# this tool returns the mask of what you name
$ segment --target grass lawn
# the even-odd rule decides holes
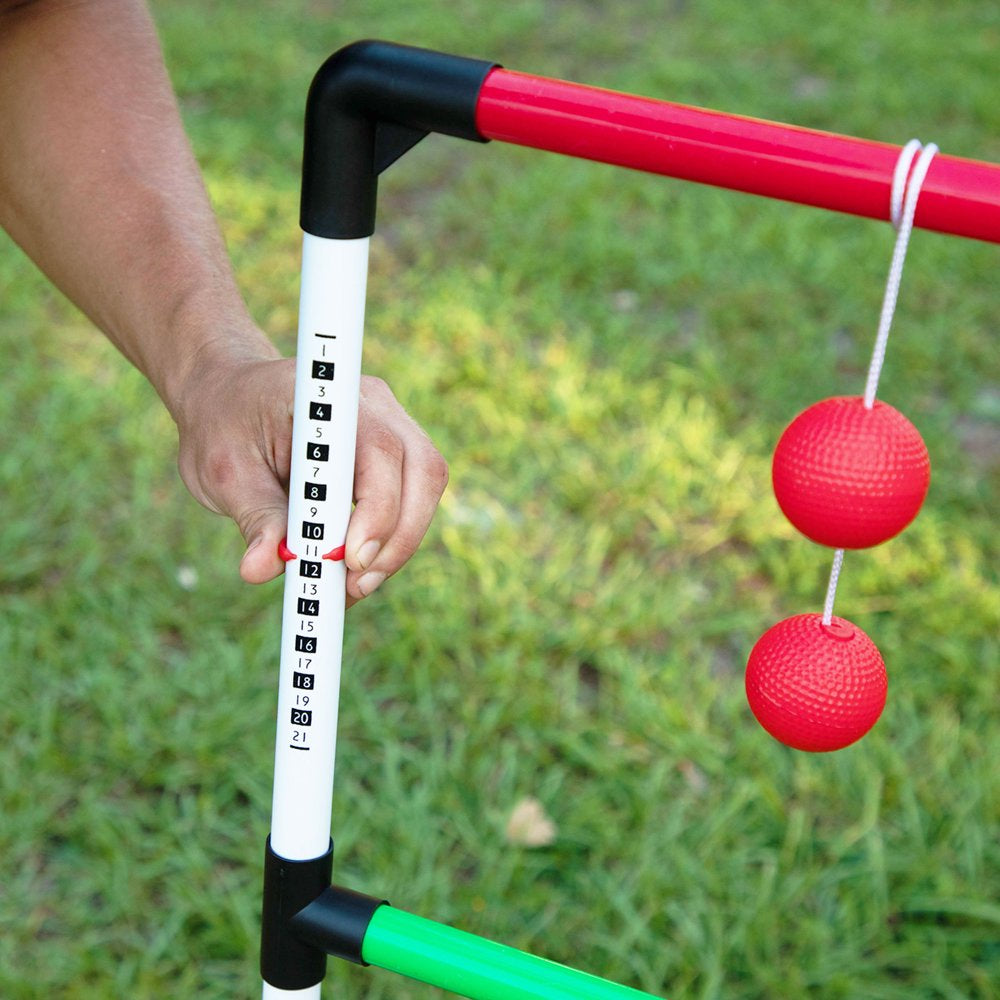
[[[784,424],[814,400],[862,390],[893,240],[890,226],[504,146],[430,137],[383,178],[373,257],[365,369],[383,376],[448,457],[453,479],[424,547],[405,572],[350,613],[334,813],[337,880],[417,912],[674,1000],[956,1000],[1000,997],[1000,578],[1000,292],[998,247],[919,231],[914,235],[880,393],[922,429],[935,471],[922,515],[898,540],[848,557],[836,607],[878,643],[891,676],[887,709],[870,736],[840,753],[808,756],[779,746],[754,723],[743,694],[743,664],[757,636],[783,616],[821,609],[830,557],[786,524],[770,494],[769,454]],[[188,498],[174,469],[174,430],[150,388],[43,280],[9,242],[0,238],[0,353],[6,360],[0,404],[0,858],[0,996],[8,1000],[234,1000],[255,995],[261,860],[269,820],[280,584],[251,589],[238,581],[239,533]],[[339,45],[372,35],[497,60],[514,69],[902,144],[914,134],[954,154],[1000,162],[1000,9],[982,0],[763,4],[585,0],[269,2],[153,2],[187,122],[254,316],[289,353],[293,349],[299,256],[297,205],[302,105],[312,72]],[[379,972],[331,962],[324,997],[421,1000],[438,992]],[[534,847],[508,828],[525,799],[539,803]]]

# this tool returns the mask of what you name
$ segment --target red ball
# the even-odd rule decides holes
[[[877,647],[861,629],[844,619],[833,616],[830,625],[824,625],[820,614],[803,614],[783,620],[764,633],[751,651],[745,675],[746,692],[750,708],[761,725],[775,738],[790,747],[814,752],[838,750],[860,739],[877,722],[886,702],[887,680],[885,666]]]
[[[885,402],[877,401],[867,410],[861,397],[834,397],[815,404],[798,415],[784,431],[775,450],[772,467],[773,488],[779,506],[794,526],[811,540],[834,548],[855,549],[877,545],[897,535],[915,518],[927,493],[930,477],[929,455],[919,432],[907,418]]]

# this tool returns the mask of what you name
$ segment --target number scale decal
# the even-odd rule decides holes
[[[347,524],[352,510],[354,450],[357,427],[367,250],[367,240],[346,241],[326,240],[305,234],[303,246],[303,275],[295,391],[286,557],[276,744],[274,801],[271,834],[273,851],[288,859],[308,859],[322,855],[328,846],[342,649],[346,570],[343,560]]]

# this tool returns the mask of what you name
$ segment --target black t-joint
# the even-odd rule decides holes
[[[374,229],[378,174],[428,133],[437,132],[480,142],[488,141],[476,129],[475,114],[479,93],[486,76],[496,64],[382,41],[358,41],[334,53],[317,72],[309,92],[306,112],[300,225],[306,233],[327,238],[352,239],[371,235]]]
[[[332,841],[328,851],[320,857],[305,861],[294,861],[283,858],[275,853],[268,838],[265,853],[261,945],[261,973],[263,980],[272,986],[285,990],[306,989],[322,981],[326,970],[326,954],[314,945],[303,942],[292,930],[291,919],[322,894],[330,884],[333,854]]]
[[[327,954],[365,965],[362,953],[365,934],[374,912],[387,901],[330,885],[334,845],[322,856],[307,861],[291,861],[274,853],[268,838],[265,857],[261,949],[261,972],[263,980],[274,987],[285,990],[307,989],[321,982],[325,976]]]

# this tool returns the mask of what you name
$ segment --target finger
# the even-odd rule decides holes
[[[358,599],[371,593],[412,555],[426,531],[447,481],[447,466],[427,436],[405,411],[382,380],[366,376],[362,383],[355,479],[355,510],[350,523],[345,544],[349,595]]]
[[[248,545],[240,566],[241,577],[249,583],[262,583],[281,575],[284,564],[276,552],[287,527],[287,484],[290,460],[294,359],[268,359],[208,371],[187,395],[191,405],[178,414],[179,446],[178,465],[181,476],[193,496],[208,509],[233,518]]]
[[[359,427],[355,467],[354,499],[355,507],[350,520],[345,541],[345,563],[355,582],[373,564],[382,548],[393,533],[399,519],[402,500],[405,445],[397,433],[375,419],[366,419]]]
[[[269,582],[282,574],[284,570],[284,563],[277,553],[281,540],[285,537],[287,528],[287,499],[283,496],[280,508],[258,511],[256,515],[261,521],[260,529],[252,537],[240,564],[240,576],[246,583],[257,584]]]
[[[402,431],[402,459],[398,464],[388,459],[383,464],[375,463],[368,469],[373,485],[378,475],[386,485],[392,478],[399,503],[389,504],[383,500],[365,504],[359,501],[348,532],[348,551],[354,552],[354,563],[348,565],[348,593],[358,598],[369,595],[404,565],[417,549],[431,522],[448,479],[447,464],[416,424]]]
[[[271,475],[269,470],[263,469],[259,480],[244,481],[234,486],[226,496],[221,498],[223,509],[237,524],[247,544],[247,549],[240,563],[240,575],[245,582],[258,584],[267,582],[282,574],[284,563],[278,553],[278,548],[287,531],[287,496],[281,486]]]

